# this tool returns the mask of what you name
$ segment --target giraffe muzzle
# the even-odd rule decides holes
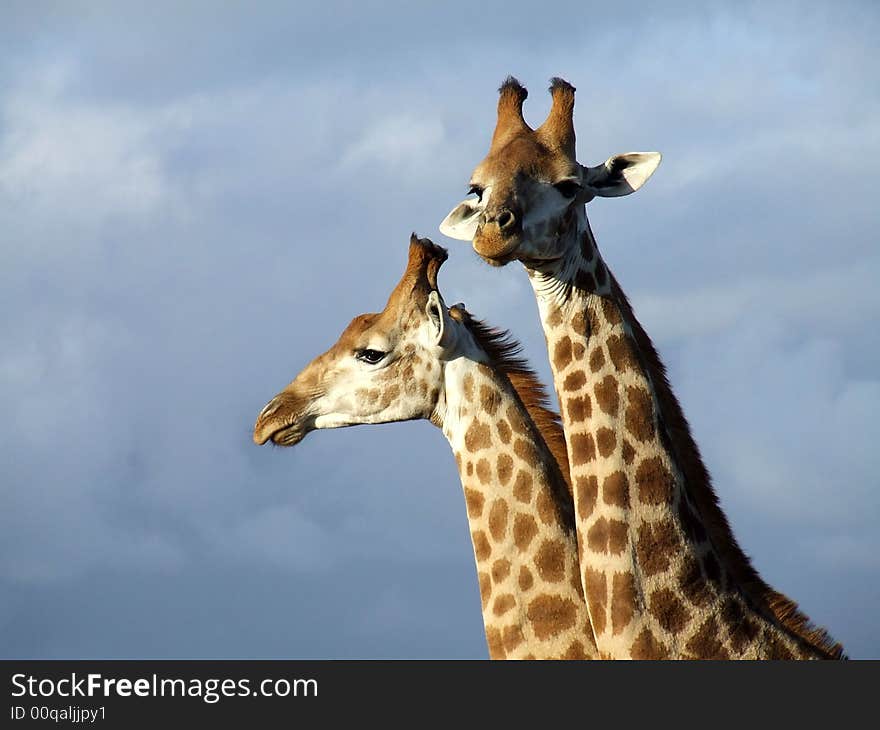
[[[503,266],[516,258],[516,254],[521,240],[521,231],[517,229],[511,232],[505,232],[495,221],[484,223],[479,229],[473,239],[473,247],[476,253],[488,263],[495,266]]]
[[[281,393],[271,400],[260,413],[254,426],[253,439],[255,444],[262,445],[270,441],[276,445],[288,447],[298,444],[312,428],[309,428],[310,418],[304,418],[298,398],[293,397],[287,393]]]

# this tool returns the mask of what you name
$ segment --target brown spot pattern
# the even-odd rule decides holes
[[[576,481],[577,511],[580,518],[584,519],[590,516],[594,510],[598,494],[598,481],[596,477],[592,475],[588,477],[578,477]]]
[[[567,399],[566,405],[567,413],[569,421],[577,423],[585,420],[591,416],[591,401],[589,395],[585,395],[580,397],[575,397]]]
[[[492,578],[495,583],[502,583],[510,573],[511,565],[507,559],[502,558],[494,562],[492,568]]]
[[[641,632],[634,642],[630,650],[631,658],[637,660],[657,660],[665,658],[666,653],[651,631],[646,627]]]
[[[567,336],[565,336],[557,342],[554,349],[553,360],[554,364],[558,370],[563,370],[572,361],[572,344],[571,339]]]
[[[512,625],[504,628],[502,632],[502,636],[504,647],[507,653],[511,652],[524,642],[525,640],[520,627],[517,625]]]
[[[521,566],[518,577],[518,585],[522,591],[527,591],[533,584],[533,577],[527,566]]]
[[[503,486],[509,481],[512,475],[514,466],[512,458],[506,454],[501,454],[497,457],[496,466],[496,472],[499,483]]]
[[[472,540],[477,560],[481,562],[485,561],[491,555],[491,546],[484,532],[482,531],[476,531],[472,533]]]
[[[622,471],[618,470],[605,477],[602,487],[603,499],[604,503],[608,505],[620,507],[624,509],[628,508],[630,504],[629,499],[629,486],[626,474]]]
[[[640,526],[636,546],[637,557],[645,575],[649,577],[664,571],[668,568],[670,556],[679,548],[679,538],[672,520],[664,519],[653,523],[645,523]]]
[[[653,402],[651,396],[643,387],[627,386],[627,406],[625,416],[625,426],[635,439],[643,443],[654,437],[655,432]]]
[[[635,457],[635,452],[633,448],[629,442],[625,438],[622,444],[621,455],[624,461],[627,465],[631,465]]]
[[[587,545],[593,552],[600,553],[622,554],[626,546],[628,530],[627,524],[619,520],[599,517],[587,532]]]
[[[481,571],[478,575],[480,594],[481,596],[482,608],[485,609],[490,599],[492,590],[490,576],[486,573]]]
[[[590,550],[595,553],[606,552],[608,541],[608,525],[605,517],[599,517],[590,528],[587,535],[587,544]]]
[[[648,606],[650,613],[655,617],[662,628],[671,633],[679,633],[686,626],[690,619],[690,615],[682,602],[670,588],[662,588],[657,590],[651,595]]]
[[[514,518],[513,529],[514,542],[520,551],[525,551],[538,531],[538,527],[534,518],[530,515],[522,513],[518,513]]]
[[[508,518],[508,505],[504,500],[498,499],[492,503],[489,514],[489,529],[493,539],[497,542],[501,542],[506,534]]]
[[[501,631],[494,627],[486,627],[486,636],[489,653],[491,659],[503,659],[507,656],[503,645],[503,641]]]
[[[480,491],[469,488],[464,488],[467,511],[470,518],[477,518],[481,516],[484,505],[484,496]]]
[[[496,616],[501,616],[511,609],[516,605],[516,598],[511,594],[502,594],[495,599],[493,606],[493,614]]]
[[[608,375],[594,386],[594,391],[597,403],[601,410],[605,413],[611,416],[616,416],[618,411],[619,403],[618,383],[615,377],[611,375]]]
[[[474,452],[491,446],[491,436],[489,426],[486,424],[475,420],[470,425],[465,434],[465,446],[468,451]]]
[[[573,466],[577,466],[582,465],[594,460],[596,456],[595,444],[592,434],[586,433],[584,434],[573,434],[571,437],[571,460]]]
[[[674,480],[672,475],[658,455],[643,460],[636,469],[635,478],[639,499],[643,504],[654,505],[669,504],[673,499]]]
[[[533,443],[530,441],[523,438],[515,440],[513,448],[515,454],[521,459],[528,464],[533,465],[538,463],[538,454]]]
[[[536,508],[542,522],[546,525],[553,525],[557,520],[557,511],[554,503],[548,492],[543,490],[538,492],[536,500]]]
[[[715,618],[710,616],[703,624],[697,632],[687,643],[685,648],[694,658],[705,659],[726,660],[730,657],[728,653],[718,638],[719,632]]]
[[[616,334],[608,337],[606,344],[609,356],[615,368],[619,372],[623,372],[636,366],[636,360],[632,350],[625,336]]]
[[[603,457],[609,457],[613,452],[616,446],[616,436],[612,429],[604,427],[600,427],[596,432],[596,443],[599,453]]]
[[[535,557],[535,565],[541,578],[546,581],[551,583],[563,581],[565,577],[565,544],[559,540],[545,540],[541,545]]]
[[[513,487],[513,493],[516,499],[527,504],[531,501],[533,478],[531,474],[519,469]]]
[[[581,390],[586,383],[586,375],[581,371],[579,370],[572,373],[565,378],[563,382],[563,388],[565,391],[572,392]]]
[[[620,633],[628,626],[634,615],[637,601],[634,577],[632,573],[614,573],[612,580],[611,617],[612,634],[616,635]]]
[[[561,659],[566,660],[581,660],[588,659],[582,642],[575,640],[561,656]]]
[[[605,357],[601,345],[598,345],[591,353],[589,359],[589,364],[591,371],[595,373],[600,371],[605,362]]]
[[[573,316],[571,322],[571,328],[574,333],[582,337],[586,337],[589,333],[589,323],[585,313],[586,312],[580,311]]]
[[[614,519],[608,519],[608,552],[615,555],[619,555],[623,552],[627,544],[628,538],[628,526],[625,522]]]
[[[511,437],[511,430],[509,425],[505,419],[502,418],[497,421],[496,426],[500,439],[503,444],[509,444]]]
[[[540,640],[544,640],[570,628],[575,625],[577,612],[574,602],[567,598],[553,595],[539,595],[528,605],[527,616],[533,627],[536,637]]]

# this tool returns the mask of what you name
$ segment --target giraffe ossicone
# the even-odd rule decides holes
[[[474,195],[454,208],[439,227],[448,236],[473,242],[473,248],[486,262],[498,266],[521,260],[533,286],[546,339],[570,460],[570,479],[574,486],[582,581],[600,654],[617,658],[840,658],[843,650],[821,629],[813,627],[793,602],[768,586],[759,576],[737,543],[720,507],[698,449],[654,347],[599,252],[586,215],[585,205],[596,197],[615,197],[637,191],[656,170],[661,158],[656,152],[619,154],[592,168],[579,165],[575,156],[574,87],[559,78],[551,80],[552,107],[545,122],[534,131],[524,121],[521,107],[528,93],[514,78],[508,78],[500,88],[497,124],[487,156],[475,168],[469,182]]]
[[[356,316],[331,348],[308,364],[296,378],[263,408],[254,427],[254,442],[291,446],[300,442],[311,430],[426,418],[441,428],[452,448],[461,480],[477,570],[487,642],[491,658],[597,658],[592,628],[582,591],[565,445],[557,415],[547,409],[546,394],[536,377],[517,356],[518,344],[472,318],[460,304],[447,309],[437,286],[437,273],[446,257],[445,249],[412,235],[407,267],[382,312]]]

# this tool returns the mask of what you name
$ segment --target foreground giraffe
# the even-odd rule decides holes
[[[552,108],[544,124],[532,131],[521,115],[527,91],[511,77],[500,88],[497,123],[488,154],[471,175],[471,197],[455,208],[440,226],[449,237],[472,241],[476,253],[496,267],[517,259],[524,264],[536,295],[551,362],[570,458],[571,482],[574,486],[583,585],[600,654],[620,658],[840,658],[843,650],[823,630],[812,627],[794,603],[764,583],[739,547],[718,504],[705,466],[653,345],[635,317],[629,303],[599,253],[586,216],[585,204],[597,196],[612,197],[634,193],[652,174],[660,162],[659,153],[633,153],[615,156],[595,167],[583,167],[575,161],[574,87],[559,78],[551,81]]]
[[[447,251],[414,235],[410,243],[408,267],[381,314],[364,314],[354,318],[335,345],[314,360],[261,411],[254,428],[254,442],[293,446],[315,429],[424,418],[441,427],[454,452],[464,492],[478,574],[487,644],[491,658],[596,658],[595,645],[580,582],[571,492],[566,481],[568,467],[563,435],[556,415],[546,409],[546,394],[534,375],[516,355],[519,345],[476,321],[459,305],[447,310],[437,288],[436,275]]]

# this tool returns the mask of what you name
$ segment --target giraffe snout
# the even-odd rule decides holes
[[[271,440],[275,444],[283,446],[292,446],[300,442],[305,436],[308,430],[302,421],[300,404],[299,400],[286,392],[282,392],[269,401],[260,413],[254,426],[253,440],[256,445],[262,445]]]

